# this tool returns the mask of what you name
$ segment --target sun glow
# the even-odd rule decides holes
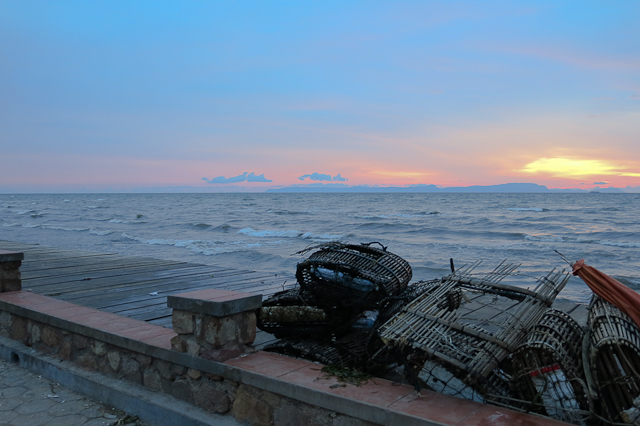
[[[549,174],[555,177],[572,178],[584,178],[598,176],[615,176],[640,177],[640,173],[629,172],[625,171],[627,167],[614,164],[606,160],[582,159],[559,157],[553,158],[541,158],[528,164],[518,171],[533,174]]]

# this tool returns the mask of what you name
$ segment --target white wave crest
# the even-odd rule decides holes
[[[539,208],[534,207],[530,208],[506,208],[506,210],[513,211],[523,212],[527,211],[538,212],[545,212],[549,211],[548,209],[544,208]]]
[[[16,214],[23,215],[29,213],[35,213],[35,210],[31,209],[32,210],[21,210],[16,212]]]
[[[108,235],[114,232],[115,231],[109,230],[102,230],[94,228],[89,229],[89,233],[101,236]]]
[[[83,231],[87,231],[91,228],[68,228],[59,226],[49,225],[44,224],[40,226],[44,229],[57,230],[68,231],[79,232]]]
[[[145,244],[152,245],[167,245],[181,248],[185,248],[191,251],[208,256],[239,251],[253,247],[261,246],[259,244],[245,244],[238,242],[234,245],[221,245],[213,241],[195,240],[184,240],[166,239],[154,238],[150,239],[134,236],[126,233],[122,233],[122,237]]]
[[[596,242],[601,245],[628,248],[640,248],[640,243],[636,242],[614,241],[604,240],[600,240]]]
[[[531,235],[525,234],[524,239],[528,241],[539,242],[561,242],[566,241],[566,239],[562,237],[554,235]]]
[[[303,234],[302,232],[295,230],[259,230],[257,231],[252,228],[248,227],[249,228],[244,228],[238,231],[238,233],[256,237],[270,237],[289,238],[293,238],[302,236]]]
[[[343,238],[343,235],[321,234],[316,234],[309,232],[304,233],[300,236],[305,239],[309,239],[313,241],[314,242],[322,242],[335,241],[339,240]]]

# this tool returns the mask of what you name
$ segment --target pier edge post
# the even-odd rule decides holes
[[[4,250],[0,250],[0,293],[5,292],[20,291],[22,288],[20,268],[21,264],[24,259],[24,254],[20,252],[15,252]]]

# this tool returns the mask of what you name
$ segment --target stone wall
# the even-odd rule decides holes
[[[192,404],[208,412],[231,415],[241,423],[256,426],[285,426],[302,425],[329,426],[372,426],[372,423],[327,410],[213,374],[197,370],[85,336],[1,310],[0,315],[0,335],[13,339],[33,348],[42,353],[72,362],[86,369],[144,386],[151,390],[168,394]]]

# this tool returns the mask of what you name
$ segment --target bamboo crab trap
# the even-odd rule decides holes
[[[554,309],[547,309],[540,321],[526,337],[525,341],[519,345],[512,356],[511,365],[513,372],[513,392],[516,397],[509,405],[571,423],[582,424],[591,417],[587,382],[583,367],[582,351],[584,332],[577,322],[564,312]]]
[[[400,348],[408,362],[413,362],[420,381],[413,384],[419,387],[423,382],[435,390],[452,395],[484,402],[500,402],[510,395],[509,389],[510,375],[499,366],[512,353],[525,337],[526,333],[536,325],[571,276],[567,272],[553,270],[538,280],[535,290],[500,283],[504,278],[514,275],[519,265],[504,262],[487,274],[477,275],[472,272],[482,263],[478,261],[460,268],[454,273],[442,279],[442,283],[434,291],[423,293],[377,330],[385,344]],[[459,306],[448,302],[457,289],[461,292]]]
[[[357,367],[361,370],[366,371],[374,369],[381,365],[372,358],[370,350],[372,343],[376,346],[371,340],[373,336],[371,330],[358,330],[331,341],[329,340],[322,340],[315,338],[305,340],[283,339],[268,345],[263,348],[264,351],[273,352],[306,359],[328,365],[335,365],[341,367]]]
[[[598,393],[598,397],[595,411],[598,416],[609,422],[640,424],[640,352],[640,330],[630,317],[611,304],[594,295],[591,301],[588,322],[589,335],[588,340],[590,372],[592,376],[593,387]]]
[[[296,278],[302,289],[311,293],[317,298],[320,305],[326,307],[332,307],[339,306],[352,308],[356,310],[366,310],[377,309],[379,302],[385,298],[400,293],[408,284],[412,276],[411,268],[408,262],[400,257],[386,250],[386,247],[379,248],[370,246],[375,243],[355,245],[339,243],[327,243],[304,250],[300,253],[315,249],[319,249],[297,266]]]
[[[319,307],[313,294],[304,291],[299,288],[295,288],[277,293],[265,300],[261,309],[258,310],[257,323],[258,328],[273,335],[277,338],[319,336],[338,333],[349,325],[349,319],[353,312],[342,309],[324,309]]]

